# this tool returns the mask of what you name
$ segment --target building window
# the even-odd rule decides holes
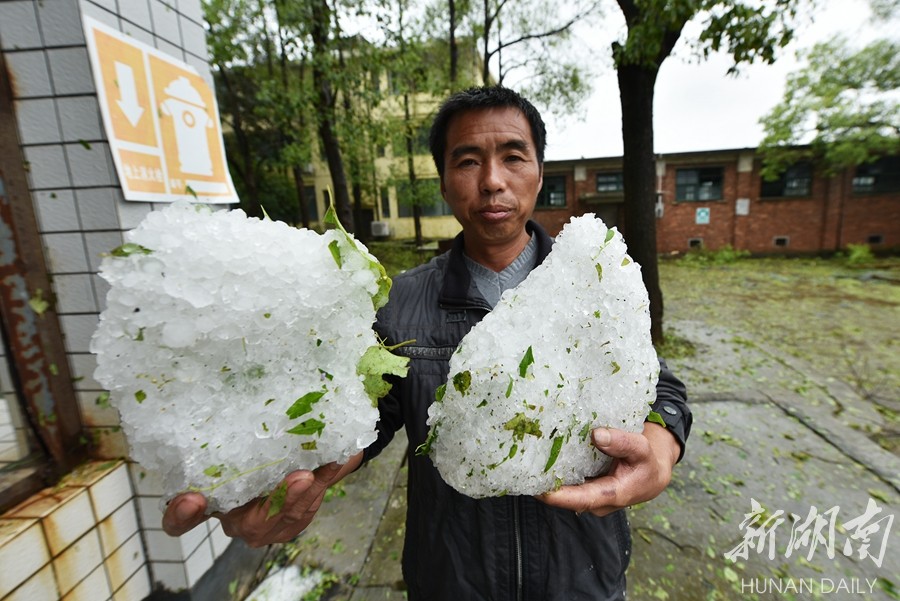
[[[389,191],[387,187],[381,187],[380,190],[381,215],[382,219],[387,219],[391,217],[390,202],[389,195]]]
[[[688,240],[688,247],[691,249],[703,249],[703,243],[702,238],[692,238]]]
[[[605,173],[598,173],[596,179],[596,191],[600,193],[624,192],[623,176],[622,172],[607,172]]]
[[[883,193],[900,191],[900,155],[890,157],[883,157],[873,162],[857,166],[852,183],[853,192],[859,194]]]
[[[788,168],[782,173],[780,177],[772,181],[762,180],[761,185],[760,196],[764,198],[779,197],[806,197],[810,195],[812,179],[812,168],[810,164],[806,163],[801,163]]]
[[[882,234],[872,234],[867,237],[867,244],[874,245],[880,245],[884,243],[884,238]]]
[[[398,217],[413,217],[413,205],[418,204],[421,209],[421,217],[434,217],[452,215],[449,205],[443,201],[440,192],[440,184],[438,178],[418,179],[413,187],[409,180],[397,182]]]
[[[773,238],[773,245],[776,247],[785,248],[789,246],[789,236],[777,236]]]
[[[723,198],[722,192],[723,188],[723,170],[719,167],[711,168],[687,169],[678,169],[676,173],[676,201],[699,201],[718,200]]]
[[[315,186],[305,186],[303,193],[306,202],[308,215],[310,222],[319,221],[317,198],[316,200],[316,190]]]
[[[538,208],[558,208],[566,206],[566,176],[544,176],[542,188],[538,196],[536,206]]]

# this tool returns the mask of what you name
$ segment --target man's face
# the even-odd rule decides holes
[[[444,162],[444,174],[441,180],[441,193],[464,230],[467,251],[482,250],[490,246],[524,245],[528,238],[524,225],[534,210],[538,193],[542,185],[542,168],[538,160],[528,121],[519,110],[510,107],[470,110],[455,116],[449,123]]]

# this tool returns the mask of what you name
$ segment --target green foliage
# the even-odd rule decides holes
[[[390,349],[378,344],[367,349],[357,366],[357,372],[363,376],[364,387],[366,392],[375,404],[390,391],[391,385],[382,378],[386,375],[392,375],[400,377],[405,377],[407,373],[409,358],[391,354]]]
[[[730,264],[746,258],[750,257],[750,251],[734,249],[730,244],[715,250],[711,250],[700,248],[691,250],[679,259],[679,263],[686,265],[701,266],[713,264],[718,265]]]
[[[869,245],[865,244],[847,244],[847,263],[851,265],[858,265],[871,264],[875,258]]]
[[[900,86],[900,43],[893,40],[878,40],[859,50],[852,49],[846,39],[839,37],[816,45],[805,56],[807,65],[788,77],[783,100],[761,119],[766,134],[759,148],[764,157],[763,176],[776,176],[796,162],[813,159],[818,162],[827,173],[832,174],[844,168],[875,160],[881,156],[900,152],[900,102],[895,93]],[[801,149],[793,147],[801,144],[809,144]]]

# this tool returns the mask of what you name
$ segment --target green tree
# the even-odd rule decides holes
[[[829,174],[888,155],[900,152],[900,102],[896,93],[900,86],[900,43],[892,40],[877,40],[858,50],[851,49],[846,39],[840,37],[815,45],[806,55],[806,65],[788,77],[782,101],[761,119],[766,134],[759,148],[764,158],[763,176],[776,177],[792,164],[802,160],[814,162]]]
[[[612,53],[619,85],[623,125],[624,228],[631,256],[642,266],[642,276],[650,297],[651,335],[655,343],[663,340],[663,297],[660,289],[656,240],[656,181],[653,120],[654,89],[659,69],[677,44],[687,23],[693,19],[702,19],[702,29],[693,43],[703,58],[719,50],[728,51],[734,62],[728,73],[735,73],[741,64],[759,61],[774,63],[777,49],[787,44],[793,37],[792,23],[801,0],[781,0],[773,5],[742,0],[616,0],[626,20],[626,39],[613,42]]]

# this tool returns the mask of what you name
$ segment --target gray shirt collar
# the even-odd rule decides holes
[[[500,272],[496,272],[476,262],[464,254],[466,264],[471,276],[472,285],[488,303],[492,307],[496,306],[502,294],[505,290],[513,288],[526,279],[535,266],[537,257],[537,243],[533,234],[525,248],[512,263]]]

